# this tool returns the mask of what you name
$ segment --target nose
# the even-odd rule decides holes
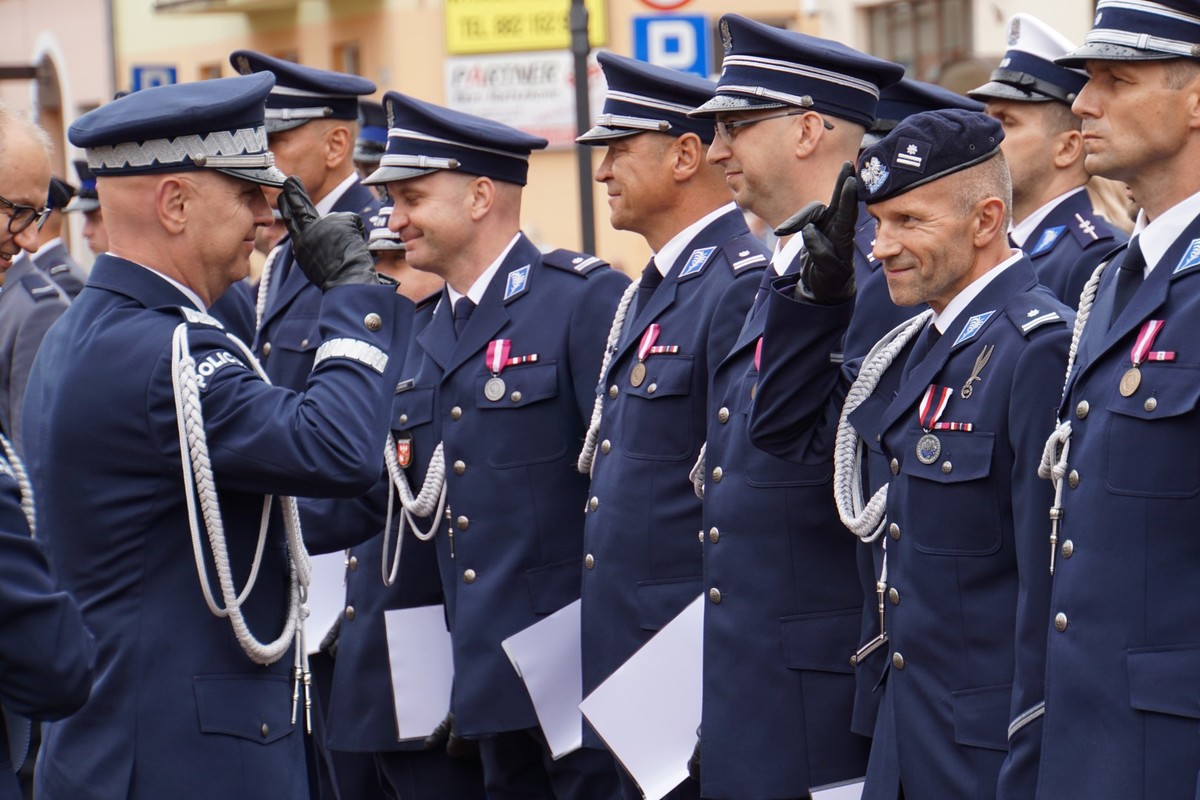
[[[31,224],[19,233],[13,236],[13,241],[22,248],[32,253],[38,249],[38,230],[37,226]]]
[[[608,148],[604,157],[596,169],[593,176],[596,183],[603,183],[612,179],[613,175],[612,169],[613,153],[612,149]]]
[[[274,222],[274,218],[269,204],[264,193],[261,189],[254,194],[251,200],[251,209],[254,216],[255,225],[259,227],[270,227]]]
[[[872,246],[872,253],[878,261],[901,254],[903,248],[896,237],[892,235],[889,224],[880,221],[877,226],[874,242]]]
[[[1094,118],[1099,116],[1099,111],[1095,101],[1095,93],[1092,88],[1093,84],[1090,79],[1080,91],[1073,102],[1071,108],[1074,114],[1082,118]]]
[[[731,156],[731,150],[729,146],[720,135],[715,135],[706,153],[706,159],[709,164],[717,165]]]
[[[398,233],[408,224],[407,213],[397,204],[393,204],[393,209],[388,218],[388,230],[393,233]]]

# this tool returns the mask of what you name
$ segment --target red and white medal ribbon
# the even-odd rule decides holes
[[[928,388],[919,406],[919,421],[923,430],[927,431],[934,429],[946,407],[953,391],[950,387],[941,387],[931,384]]]
[[[637,355],[639,361],[644,361],[651,352],[654,345],[661,331],[661,326],[656,323],[651,323],[644,333],[638,348]]]
[[[1164,320],[1149,320],[1143,324],[1131,352],[1131,363],[1135,368],[1146,361],[1174,361],[1176,355],[1174,351],[1150,351],[1157,336],[1165,324]]]
[[[760,371],[761,357],[763,342],[763,337],[760,336],[756,345],[754,357],[754,365],[756,373]]]
[[[509,357],[511,350],[511,340],[507,339],[497,339],[490,342],[487,347],[486,356],[486,368],[494,375],[499,375],[505,367],[510,364]]]

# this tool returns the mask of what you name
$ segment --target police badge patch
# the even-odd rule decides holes
[[[398,465],[403,469],[411,465],[412,457],[412,435],[408,432],[396,435],[396,450]]]
[[[890,175],[889,170],[881,163],[877,157],[873,156],[863,167],[860,171],[860,175],[869,192],[873,194],[879,190]]]
[[[526,287],[530,270],[530,266],[526,265],[518,269],[508,273],[503,299],[507,300],[524,290]]]
[[[1172,274],[1176,274],[1200,265],[1200,238],[1191,241],[1187,249]]]

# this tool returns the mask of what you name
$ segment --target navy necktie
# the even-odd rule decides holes
[[[904,366],[903,376],[907,378],[908,374],[918,366],[929,354],[940,339],[942,334],[938,330],[934,324],[930,321],[918,336],[914,345]]]
[[[661,284],[663,277],[656,265],[655,261],[652,257],[642,273],[636,297],[636,303],[633,315],[640,313],[647,305],[656,288]]]
[[[1140,246],[1140,238],[1136,236],[1130,240],[1126,251],[1118,266],[1118,271],[1115,281],[1115,289],[1112,313],[1110,319],[1110,326],[1120,314],[1138,288],[1144,282],[1145,259]]]
[[[460,337],[471,315],[475,309],[476,304],[464,295],[455,302],[453,310],[453,318],[456,337]]]

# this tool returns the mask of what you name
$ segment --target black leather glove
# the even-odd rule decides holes
[[[701,777],[701,744],[699,738],[696,743],[692,754],[688,760],[687,765],[687,769],[689,777],[699,784]]]
[[[448,756],[460,759],[470,759],[479,757],[478,744],[474,741],[459,737],[454,730],[454,717],[453,712],[449,712],[446,717],[424,741],[424,749],[429,750],[444,746]]]
[[[296,261],[310,282],[325,291],[335,286],[349,284],[377,284],[374,261],[365,244],[363,222],[357,214],[341,212],[320,216],[299,179],[293,176],[285,181],[277,202],[280,214],[291,236]]]
[[[775,233],[780,236],[790,235],[798,231],[802,233],[806,247],[801,273],[801,285],[797,287],[797,295],[824,304],[838,304],[850,299],[855,293],[853,250],[857,205],[857,190],[853,164],[846,162],[839,173],[829,206],[810,203],[776,229]]]

